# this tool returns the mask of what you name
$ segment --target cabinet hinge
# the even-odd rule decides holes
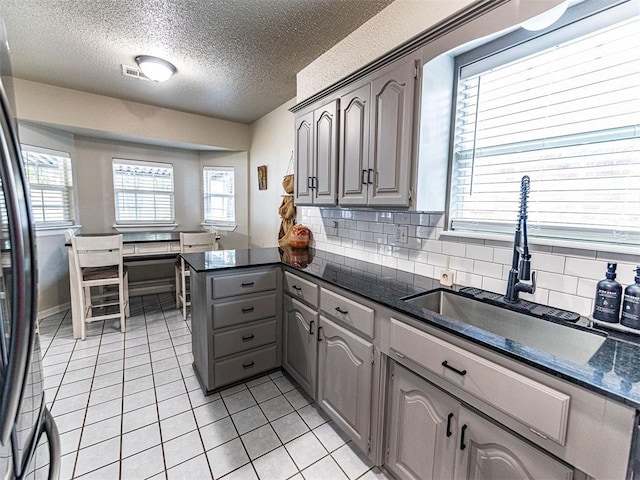
[[[372,350],[371,357],[371,364],[375,364],[375,350],[376,349]]]
[[[390,454],[390,449],[391,448],[387,447],[386,452],[386,458],[388,462]]]
[[[367,451],[370,452],[371,450],[371,439],[369,436],[367,446]]]
[[[415,60],[414,63],[414,78],[416,78],[418,77],[420,62],[421,64],[420,60]]]

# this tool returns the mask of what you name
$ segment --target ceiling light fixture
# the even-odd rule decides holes
[[[567,9],[569,1],[566,1],[522,23],[523,28],[530,31],[537,31],[542,30],[550,26],[560,19]]]
[[[177,70],[175,66],[166,60],[157,57],[146,55],[142,55],[135,57],[136,62],[146,77],[156,82],[163,82],[168,80]]]

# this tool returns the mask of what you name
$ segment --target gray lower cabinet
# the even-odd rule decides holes
[[[454,398],[397,363],[391,365],[391,376],[389,402],[389,426],[387,440],[386,468],[400,480],[453,479],[455,461],[458,401]]]
[[[352,440],[363,452],[368,453],[370,448],[371,407],[374,348],[373,344],[327,318],[321,315],[318,333],[318,383],[317,402],[321,407]]]
[[[433,479],[480,480],[507,479],[513,480],[552,479],[571,480],[574,470],[461,405],[457,399],[398,364],[393,363],[391,376],[386,466],[398,479]]]
[[[288,295],[284,295],[283,310],[283,365],[287,371],[311,397],[315,398],[317,354],[317,341],[318,313],[313,309]]]
[[[194,369],[206,394],[220,388],[273,369],[281,364],[281,268],[275,267],[227,270],[191,274],[192,304],[192,335],[194,362]]]

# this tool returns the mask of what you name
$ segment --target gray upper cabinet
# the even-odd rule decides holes
[[[410,200],[414,106],[416,69],[413,57],[409,56],[384,68],[371,83],[372,92],[370,150],[369,168],[373,170],[368,201],[368,205],[387,206],[409,206]]]
[[[364,206],[368,203],[369,184],[372,179],[372,172],[369,168],[369,133],[370,111],[371,83],[367,83],[344,95],[340,99],[341,110],[340,115],[340,141],[339,154],[340,174],[339,203],[343,205]]]
[[[340,111],[339,182],[339,204],[354,206],[384,206],[409,207],[410,200],[415,83],[416,70],[413,57],[407,57],[384,68],[366,81],[340,97]]]
[[[295,123],[295,139],[296,159],[295,182],[295,199],[297,204],[312,203],[312,195],[311,180],[313,169],[313,111],[296,118]]]
[[[338,100],[333,100],[319,106],[312,111],[297,117],[295,124],[296,162],[295,199],[297,205],[335,205],[337,201],[337,161],[338,127]]]

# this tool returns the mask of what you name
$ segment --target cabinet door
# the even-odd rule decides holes
[[[320,316],[320,329],[318,333],[318,404],[351,438],[358,447],[366,454],[369,450],[369,440],[371,412],[373,344],[363,339],[323,316]]]
[[[339,205],[367,205],[368,182],[371,176],[369,169],[369,111],[371,88],[370,82],[339,98],[341,109],[340,113],[339,172]]]
[[[285,368],[291,375],[311,397],[315,399],[316,368],[317,360],[316,334],[318,323],[318,315],[315,311],[285,294],[284,299],[284,342],[283,363]]]
[[[337,200],[337,151],[338,131],[337,127],[338,117],[338,100],[335,100],[318,108],[313,112],[314,130],[314,160],[315,170],[313,184],[313,203],[317,205],[335,205]]]
[[[390,394],[390,420],[387,443],[388,447],[386,466],[397,478],[402,480],[453,479],[454,459],[456,452],[457,417],[460,404],[455,399],[430,383],[398,364],[393,364]]]
[[[492,480],[507,479],[512,480],[559,479],[568,480],[573,478],[573,470],[506,431],[465,408],[461,408],[459,422],[459,442],[456,460],[455,479]]]
[[[298,117],[295,119],[295,173],[294,177],[295,189],[295,202],[300,205],[305,204],[311,204],[313,200],[312,195],[311,183],[313,174],[313,111]]]
[[[369,205],[409,206],[409,196],[414,106],[415,66],[412,58],[407,58],[386,68],[384,73],[372,82],[370,166],[373,170],[372,183],[369,187]]]

